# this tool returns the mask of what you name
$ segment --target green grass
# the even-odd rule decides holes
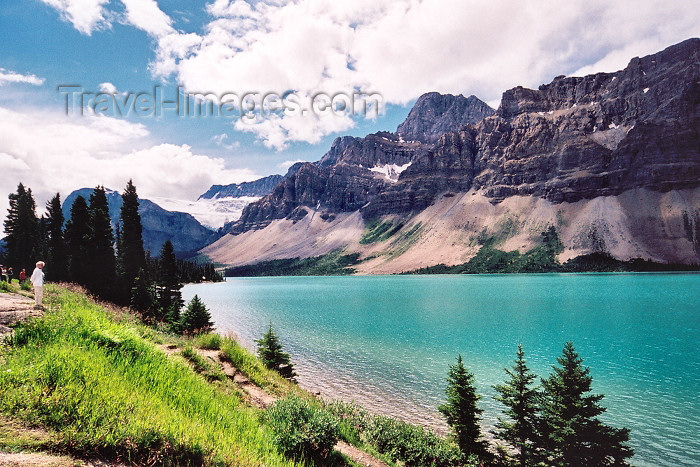
[[[193,340],[193,345],[199,348],[209,350],[220,350],[223,340],[222,336],[218,334],[214,333],[198,334]]]
[[[208,361],[206,357],[200,356],[192,346],[188,345],[181,351],[181,355],[187,360],[189,361],[195,371],[205,377],[209,382],[218,381],[226,381],[226,376],[219,365],[213,362]]]
[[[295,465],[279,454],[270,430],[260,420],[256,410],[243,405],[237,397],[230,397],[192,371],[185,361],[169,358],[144,336],[150,332],[131,321],[117,318],[82,295],[49,285],[46,290],[50,312],[32,322],[19,326],[9,344],[0,347],[0,412],[31,425],[42,426],[56,434],[51,443],[54,448],[84,456],[98,455],[135,464],[188,465]]]
[[[359,253],[343,254],[341,250],[336,250],[324,255],[307,258],[293,258],[265,261],[254,264],[230,268],[226,269],[225,275],[229,277],[281,276],[312,276],[335,275],[347,275],[356,272],[351,266],[359,263]]]
[[[378,220],[371,220],[367,225],[360,240],[360,244],[368,244],[387,240],[403,228],[404,225],[401,221],[395,224],[391,221],[382,222]]]
[[[256,385],[264,389],[269,393],[282,397],[292,394],[308,396],[308,393],[302,390],[295,384],[285,379],[276,372],[265,367],[261,361],[247,350],[238,344],[235,340],[228,338],[224,338],[221,345],[221,355],[230,362],[250,379]]]

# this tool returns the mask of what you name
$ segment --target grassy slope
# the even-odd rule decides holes
[[[260,422],[257,411],[243,405],[235,393],[228,394],[207,383],[203,377],[193,372],[185,362],[168,358],[153,342],[154,332],[126,318],[117,318],[82,295],[54,286],[47,286],[51,312],[17,329],[11,344],[0,347],[0,412],[38,426],[43,426],[56,433],[49,445],[53,448],[82,455],[99,455],[139,463],[233,465],[295,465],[278,454],[269,429]]]

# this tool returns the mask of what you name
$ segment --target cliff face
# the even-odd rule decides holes
[[[318,162],[295,164],[284,178],[269,195],[247,206],[239,220],[224,227],[225,231],[239,233],[252,229],[264,228],[273,220],[282,218],[301,219],[311,211],[320,210],[325,218],[331,218],[334,214],[359,210],[397,182],[400,176],[415,160],[428,153],[438,132],[458,129],[466,122],[473,123],[484,115],[491,115],[494,111],[476,97],[450,96],[431,93],[421,97],[405,121],[399,128],[398,134],[385,132],[369,135],[363,138],[349,137],[336,138],[330,149]],[[422,111],[428,112],[430,119],[426,118]]]
[[[496,115],[485,118],[476,124],[442,136],[435,146],[404,172],[397,183],[372,201],[363,211],[367,217],[419,210],[430,204],[441,191],[464,191],[472,188],[481,190],[496,203],[513,195],[537,195],[558,203],[618,194],[630,189],[644,187],[660,191],[700,186],[700,40],[693,39],[648,57],[633,59],[625,70],[614,73],[601,73],[584,77],[559,77],[535,90],[518,87],[505,92]]]
[[[240,220],[225,228],[235,235],[265,228],[278,220],[309,222],[320,229],[357,212],[364,220],[399,217],[406,226],[447,199],[460,199],[468,191],[495,206],[512,199],[530,198],[548,203],[550,224],[558,209],[563,213],[576,211],[565,206],[618,206],[644,213],[644,206],[634,207],[633,199],[674,200],[647,213],[649,221],[658,225],[653,246],[645,246],[643,221],[617,208],[609,211],[619,218],[616,224],[595,216],[593,207],[575,221],[582,230],[613,232],[604,250],[625,258],[622,242],[639,243],[636,253],[663,261],[698,262],[700,206],[693,204],[700,184],[700,39],[690,39],[651,56],[633,59],[625,69],[614,73],[600,73],[583,77],[559,77],[535,90],[518,87],[506,91],[496,112],[477,99],[431,93],[422,96],[395,133],[379,133],[362,138],[346,137],[336,139],[328,153],[319,162],[296,164],[270,194],[247,206]],[[462,232],[474,228],[496,228],[480,217],[487,209],[481,204],[470,207],[477,212],[459,211],[471,221],[450,226]],[[584,241],[587,233],[567,232],[568,247],[577,252],[599,251]],[[474,241],[462,237],[452,238],[464,260]],[[661,248],[664,234],[675,247]],[[533,215],[518,208],[518,217]],[[648,193],[670,194],[666,197],[655,197]],[[610,201],[590,203],[602,197]],[[521,249],[527,242],[510,246]],[[613,201],[624,194],[624,202]],[[627,193],[641,193],[637,199]]]
[[[465,99],[463,96],[443,95],[434,92],[425,94],[418,99],[406,119],[397,129],[397,134],[405,140],[413,140],[432,144],[436,142],[443,134],[467,124],[475,124],[495,113],[493,109],[473,95]]]

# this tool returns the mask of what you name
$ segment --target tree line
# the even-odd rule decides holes
[[[83,286],[98,298],[124,306],[129,306],[151,323],[165,323],[175,331],[183,331],[180,313],[183,303],[180,291],[184,282],[219,281],[223,279],[211,263],[199,264],[177,258],[170,240],[165,240],[158,257],[154,258],[144,250],[139,202],[136,188],[130,180],[124,189],[119,221],[114,230],[112,226],[104,186],[95,187],[88,199],[78,195],[71,206],[69,219],[64,219],[60,194],[56,194],[46,205],[46,215],[37,218],[35,201],[31,190],[20,183],[16,192],[9,195],[10,206],[4,223],[5,237],[5,262],[18,272],[24,269],[30,273],[39,258],[46,262],[46,279],[52,281],[70,281]],[[199,304],[194,304],[195,311],[199,312]]]
[[[522,345],[518,346],[514,366],[505,369],[507,376],[505,383],[494,386],[496,394],[494,398],[505,406],[504,418],[500,418],[492,433],[497,439],[506,443],[509,448],[501,447],[499,460],[489,452],[479,425],[482,410],[476,405],[480,397],[474,388],[474,376],[465,368],[460,354],[455,365],[451,365],[448,373],[447,402],[439,407],[452,430],[456,442],[464,456],[508,465],[531,466],[626,466],[634,451],[627,445],[630,431],[626,428],[619,429],[603,424],[598,418],[606,409],[599,404],[604,395],[591,394],[592,376],[571,342],[567,342],[549,377],[541,379],[541,386],[535,386],[536,377],[527,366]]]

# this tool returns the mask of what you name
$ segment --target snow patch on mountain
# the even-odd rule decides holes
[[[370,171],[384,175],[384,178],[393,182],[396,182],[398,179],[400,174],[408,168],[411,164],[411,161],[403,165],[391,164],[378,165],[369,169]]]

